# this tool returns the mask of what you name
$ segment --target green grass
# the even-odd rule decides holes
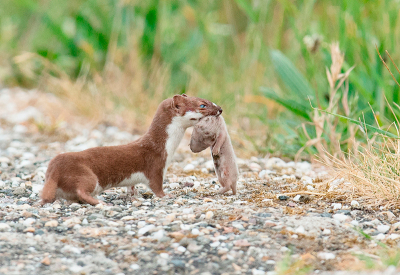
[[[394,0],[348,1],[227,0],[219,1],[169,0],[163,1],[115,0],[73,0],[69,1],[5,0],[0,2],[0,82],[8,86],[39,87],[58,94],[59,87],[47,85],[42,78],[59,77],[59,73],[37,59],[24,62],[14,58],[26,51],[36,53],[52,63],[72,81],[83,78],[88,82],[95,81],[97,94],[112,101],[115,107],[151,112],[153,105],[144,106],[146,102],[183,92],[208,98],[223,106],[228,123],[240,133],[245,133],[259,151],[292,156],[312,138],[318,137],[314,127],[306,125],[309,138],[300,125],[311,121],[313,112],[309,102],[321,109],[326,109],[329,99],[330,91],[325,68],[331,65],[329,44],[337,40],[345,56],[342,73],[354,65],[354,70],[350,73],[348,94],[351,114],[343,113],[340,101],[332,111],[357,120],[362,116],[366,123],[375,126],[388,126],[400,112],[398,108],[392,114],[384,100],[399,103],[399,89],[382,64],[375,50],[376,44],[381,53],[388,49],[395,61],[400,60],[400,52],[396,51],[400,41],[400,18],[398,14],[400,3]],[[113,85],[106,85],[119,71],[123,72],[123,95],[112,90]],[[339,121],[345,125],[338,130],[343,138],[350,136],[348,122]],[[303,151],[312,154],[319,152],[315,146],[309,146]],[[323,138],[328,144],[333,137],[323,134]],[[80,89],[93,96],[93,88]],[[368,103],[376,111],[377,125]],[[271,101],[260,100],[260,95],[270,97]],[[140,106],[132,99],[140,98]],[[100,77],[106,80],[97,81]]]

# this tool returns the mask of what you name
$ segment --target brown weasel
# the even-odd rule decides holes
[[[192,152],[197,153],[202,151],[211,146],[211,151],[215,169],[219,181],[222,187],[219,191],[220,195],[232,189],[233,194],[236,195],[236,185],[238,177],[238,169],[235,155],[225,122],[222,116],[208,116],[201,119],[200,122],[195,125],[191,138],[190,145]]]
[[[163,189],[163,180],[174,153],[183,137],[185,131],[188,127],[193,126],[204,116],[219,116],[222,112],[222,108],[207,100],[195,97],[189,97],[185,95],[175,95],[174,97],[164,100],[159,106],[148,130],[142,137],[131,143],[119,146],[97,147],[78,152],[71,152],[58,155],[50,161],[46,174],[46,181],[41,196],[43,204],[54,202],[56,198],[61,197],[71,200],[75,200],[93,205],[101,202],[92,196],[113,187],[133,187],[140,183],[147,184],[157,197],[165,197]]]

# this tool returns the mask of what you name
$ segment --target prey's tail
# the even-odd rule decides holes
[[[57,181],[50,177],[48,179],[46,176],[46,181],[41,194],[42,202],[41,200],[41,205],[43,205],[47,203],[51,203],[55,201],[56,197]]]

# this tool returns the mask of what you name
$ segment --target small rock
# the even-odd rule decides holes
[[[192,164],[187,164],[183,169],[183,171],[188,172],[193,171],[195,168],[196,167]]]
[[[45,257],[41,262],[41,264],[48,266],[50,265],[50,259],[47,257]]]
[[[336,255],[335,257],[335,254],[328,252],[319,252],[317,255],[318,258],[324,260],[330,260],[335,259]]]
[[[254,172],[258,172],[262,170],[262,167],[258,164],[254,162],[253,162],[248,165],[250,170],[252,170]]]
[[[49,221],[45,223],[45,227],[57,227],[58,225],[58,221],[54,220],[50,220],[52,221]]]
[[[73,203],[70,205],[70,209],[73,211],[75,211],[81,208],[81,204],[77,203]]]
[[[175,189],[179,187],[181,185],[179,183],[175,182],[171,183],[169,185],[171,189]]]
[[[133,270],[139,270],[140,268],[141,267],[137,264],[134,264],[130,265],[130,268]]]
[[[155,229],[155,226],[152,224],[148,225],[147,225],[139,229],[138,234],[139,235],[143,235],[149,232],[150,232]]]
[[[234,245],[236,246],[243,247],[247,247],[251,245],[246,239],[242,239],[234,241]]]
[[[303,226],[299,226],[295,231],[296,233],[301,234],[305,234],[305,230]]]
[[[380,240],[380,241],[385,239],[385,234],[381,233],[378,234],[378,236],[377,234],[375,238],[378,240]]]
[[[265,170],[263,170],[259,172],[258,176],[260,179],[264,179],[267,174],[267,171]]]
[[[198,252],[203,248],[202,246],[198,246],[195,242],[190,242],[188,246],[187,245],[187,250],[193,253],[197,253]]]
[[[377,229],[380,233],[384,233],[384,234],[388,232],[390,230],[390,226],[386,225],[379,225],[378,224]]]
[[[24,187],[18,187],[13,191],[13,195],[21,195],[25,194],[26,190]]]
[[[244,230],[244,228],[242,224],[238,222],[232,222],[232,226],[240,230]]]
[[[339,221],[342,222],[350,220],[350,217],[346,215],[342,214],[334,214],[333,217],[334,219]]]
[[[277,197],[279,198],[277,199],[282,200],[286,200],[290,197],[283,195],[281,195]]]
[[[211,219],[214,215],[214,214],[212,211],[208,211],[206,214],[205,218],[207,219]]]
[[[351,202],[351,206],[353,207],[357,207],[361,205],[357,202],[359,201],[353,200]]]
[[[294,201],[299,202],[299,201],[301,197],[301,195],[296,195],[293,199]]]
[[[340,203],[333,203],[332,206],[334,210],[337,210],[342,208],[342,204]]]
[[[10,230],[10,226],[8,224],[4,223],[0,223],[0,232],[10,231],[8,230]]]
[[[322,233],[324,235],[330,235],[331,234],[331,230],[329,229],[324,229]]]

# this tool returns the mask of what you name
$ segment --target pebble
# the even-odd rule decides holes
[[[206,215],[205,216],[206,219],[210,219],[213,218],[214,214],[212,211],[207,211]]]
[[[130,268],[133,270],[139,270],[140,268],[141,267],[137,264],[134,264],[130,265]]]
[[[45,227],[57,227],[58,226],[58,222],[54,220],[50,221],[49,221],[45,223]]]
[[[305,234],[305,228],[303,226],[299,226],[295,231],[296,233],[301,234]]]
[[[143,235],[149,232],[150,232],[155,229],[155,225],[151,224],[149,225],[147,225],[139,229],[138,234],[139,235]]]
[[[355,200],[352,200],[351,203],[352,208],[353,207],[357,207],[360,206],[359,202]]]
[[[340,222],[349,221],[351,218],[349,216],[342,214],[334,214],[333,217],[334,219],[339,221]]]
[[[11,227],[7,224],[5,223],[0,223],[0,232],[2,232],[9,231]]]
[[[335,254],[328,252],[318,252],[317,255],[318,258],[324,260],[332,260],[336,258]]]
[[[195,168],[196,167],[192,164],[187,164],[183,169],[183,171],[188,172],[193,171]]]
[[[324,235],[330,235],[331,234],[331,230],[329,229],[324,229],[322,233]]]
[[[240,230],[244,230],[244,228],[242,224],[238,222],[232,222],[232,226]]]
[[[181,186],[180,185],[180,184],[176,182],[172,182],[174,183],[170,183],[169,185],[171,189],[175,189]]]
[[[388,225],[379,225],[378,224],[377,229],[380,233],[386,233],[390,230],[390,226]]]
[[[279,198],[277,199],[282,200],[286,200],[290,197],[283,195],[281,195],[277,197]]]

